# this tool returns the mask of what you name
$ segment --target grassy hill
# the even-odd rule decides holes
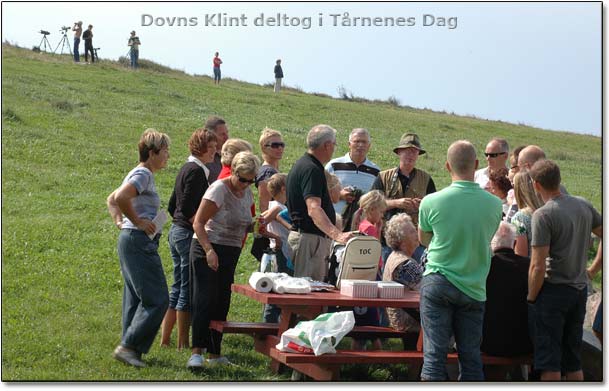
[[[451,182],[443,167],[447,147],[455,140],[464,138],[474,142],[483,162],[483,148],[492,136],[505,137],[511,145],[538,144],[561,166],[564,183],[571,193],[587,197],[600,211],[602,182],[601,138],[549,131],[506,123],[398,107],[385,103],[360,103],[306,94],[292,90],[274,94],[270,88],[228,79],[215,87],[211,79],[153,66],[135,72],[117,63],[104,61],[93,65],[73,64],[67,56],[50,55],[2,45],[2,380],[102,380],[239,381],[288,379],[287,375],[274,376],[267,369],[268,360],[253,351],[251,338],[243,336],[227,336],[223,351],[239,366],[232,369],[215,369],[194,375],[184,368],[190,353],[154,347],[146,358],[150,365],[141,371],[130,369],[112,360],[111,352],[120,339],[120,309],[122,286],[116,249],[117,232],[106,211],[105,198],[137,163],[137,143],[143,130],[151,126],[170,135],[172,142],[169,167],[155,176],[165,208],[178,170],[188,156],[186,142],[193,130],[201,126],[209,114],[220,114],[229,122],[231,136],[244,138],[257,145],[258,136],[265,125],[282,131],[287,144],[281,171],[287,172],[292,163],[305,151],[305,135],[314,124],[327,123],[339,130],[337,156],[347,152],[347,135],[353,127],[366,127],[372,131],[373,143],[369,157],[384,169],[398,164],[392,150],[403,132],[418,132],[428,153],[420,158],[418,166],[432,174],[439,189]],[[234,295],[229,319],[259,321],[262,307],[250,300]],[[257,264],[249,254],[249,244],[238,265],[236,280],[245,283]],[[371,368],[366,377],[371,380],[399,380],[403,374],[399,369]],[[168,280],[171,284],[171,261],[164,231],[160,250]]]

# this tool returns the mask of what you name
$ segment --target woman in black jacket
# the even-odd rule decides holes
[[[196,130],[191,136],[188,143],[191,154],[177,175],[173,192],[170,199],[168,209],[173,218],[168,237],[169,244],[174,266],[174,282],[171,288],[169,306],[164,318],[162,326],[161,346],[169,346],[172,330],[177,319],[178,337],[177,350],[189,346],[190,310],[189,277],[189,251],[194,231],[192,225],[194,217],[203,196],[209,185],[208,180],[209,171],[204,164],[212,161],[216,148],[216,136],[207,130],[202,128]]]

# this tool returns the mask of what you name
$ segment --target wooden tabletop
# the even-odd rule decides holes
[[[249,284],[232,284],[232,291],[246,296],[264,304],[304,306],[346,306],[379,307],[412,308],[419,308],[419,292],[415,291],[406,291],[404,297],[399,299],[369,298],[358,298],[342,295],[338,290],[327,292],[313,292],[305,294],[287,294],[265,293],[255,291]]]

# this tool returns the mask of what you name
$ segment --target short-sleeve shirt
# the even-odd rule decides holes
[[[219,209],[217,213],[209,219],[205,226],[205,229],[211,243],[241,248],[243,239],[252,221],[250,207],[253,202],[253,195],[249,188],[245,189],[244,196],[240,198],[236,197],[222,180],[216,180],[208,189],[202,198],[214,202]]]
[[[367,193],[371,188],[381,169],[374,163],[368,159],[358,166],[352,160],[349,153],[345,154],[347,155],[331,160],[325,167],[327,171],[336,175],[340,181],[343,187],[349,186],[353,186],[361,190],[363,194]],[[337,213],[342,213],[346,203],[343,199],[333,205]]]
[[[220,67],[220,66],[222,62],[220,58],[218,57],[214,57],[213,62],[213,67],[221,68]]]
[[[282,244],[281,250],[285,257],[288,258],[289,252],[288,240],[289,230],[279,222],[274,220],[267,225],[268,232],[278,235],[281,238]],[[285,205],[277,201],[274,200],[269,202],[269,209],[272,209],[277,206],[281,208],[281,211],[288,209]],[[270,238],[270,247],[273,249],[277,249],[276,242],[275,238]]]
[[[486,280],[490,267],[491,253],[490,242],[502,218],[502,204],[500,199],[482,189],[475,181],[454,181],[450,186],[438,192],[428,195],[422,200],[419,211],[419,228],[426,232],[433,232],[433,236],[429,245],[425,275],[438,272],[463,293],[475,300],[486,301]]]
[[[137,216],[145,219],[152,220],[156,217],[160,204],[160,199],[155,185],[153,173],[145,167],[136,167],[129,172],[123,181],[123,184],[128,183],[132,185],[136,188],[138,195],[131,200],[133,208]],[[123,220],[122,228],[133,229],[139,229],[124,215]]]
[[[308,212],[305,200],[311,197],[317,197],[321,199],[321,206],[328,218],[332,224],[336,224],[336,215],[330,198],[323,166],[319,160],[309,153],[305,153],[300,159],[295,162],[287,177],[286,190],[287,188],[287,205],[294,227],[306,233],[315,234],[323,237],[327,237],[314,223]]]
[[[258,188],[260,182],[268,180],[270,177],[278,172],[275,168],[267,164],[263,164],[260,168],[256,177],[255,178],[255,183],[256,188]]]
[[[588,201],[582,198],[561,194],[547,202],[533,213],[531,225],[532,229],[532,236],[531,247],[538,247],[549,246],[549,255],[552,259],[549,264],[545,281],[556,284],[565,284],[582,290],[587,284],[587,276],[586,269],[588,257],[587,255],[590,243],[590,234],[593,229],[602,225],[602,217]]]
[[[522,210],[518,210],[511,219],[511,223],[516,227],[517,236],[526,235],[528,246],[529,256],[532,237],[531,220],[532,214],[528,211]]]

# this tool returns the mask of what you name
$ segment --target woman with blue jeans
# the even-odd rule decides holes
[[[160,200],[155,184],[153,173],[166,167],[169,156],[168,150],[170,141],[168,136],[153,129],[147,129],[142,135],[138,145],[140,163],[126,175],[121,186],[109,195],[107,199],[108,210],[116,226],[121,230],[118,240],[118,252],[124,284],[122,310],[122,337],[121,342],[114,351],[113,356],[117,360],[136,367],[145,367],[140,355],[148,352],[154,340],[168,305],[167,285],[158,248],[161,227],[157,227],[153,221],[157,215],[160,205]]]
[[[178,337],[177,350],[189,346],[190,308],[189,274],[189,255],[191,242],[194,231],[192,225],[195,214],[203,196],[209,185],[208,180],[209,170],[204,164],[212,161],[216,150],[216,135],[203,128],[199,128],[191,135],[188,144],[191,154],[177,175],[173,192],[170,199],[168,209],[173,219],[168,236],[169,245],[174,267],[174,283],[171,288],[169,299],[169,307],[162,322],[161,346],[169,346],[172,331],[177,319]]]

